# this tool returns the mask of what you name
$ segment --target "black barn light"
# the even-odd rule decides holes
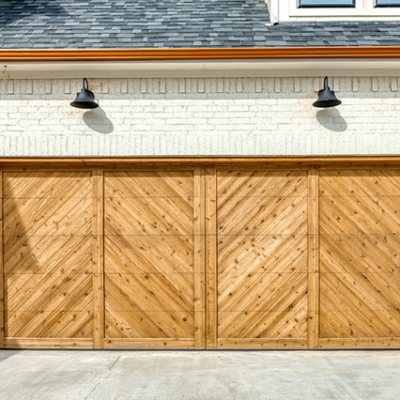
[[[313,103],[313,106],[319,108],[328,108],[337,106],[341,104],[342,102],[338,99],[336,97],[334,91],[331,90],[328,85],[328,77],[325,77],[324,82],[324,89],[320,90],[318,93],[318,100]]]
[[[70,105],[76,108],[83,109],[94,109],[99,107],[98,103],[94,102],[95,97],[93,92],[89,90],[88,80],[85,77],[83,80],[83,87],[81,91],[82,92],[77,93],[77,97],[74,101],[70,103]]]

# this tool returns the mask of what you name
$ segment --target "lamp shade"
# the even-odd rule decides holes
[[[81,109],[94,109],[99,107],[98,103],[94,102],[95,97],[93,92],[88,89],[88,81],[85,77],[83,80],[83,87],[81,91],[82,92],[77,93],[77,95],[76,99],[72,102],[69,104],[73,107]]]
[[[321,108],[328,108],[337,106],[341,104],[342,102],[338,99],[336,98],[335,93],[335,92],[330,89],[328,85],[328,77],[325,77],[324,84],[324,89],[323,89],[318,92],[318,99],[313,104],[314,107]]]

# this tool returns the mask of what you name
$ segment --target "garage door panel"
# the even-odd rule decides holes
[[[321,171],[320,190],[320,243],[321,249],[320,278],[321,338],[368,338],[399,337],[400,321],[390,313],[398,313],[400,301],[400,261],[398,256],[399,240],[400,170],[371,170]]]
[[[106,201],[110,206],[105,215],[105,232],[111,234],[146,236],[151,235],[155,236],[166,235],[190,236],[193,235],[193,222],[182,212],[177,209],[172,210],[169,203],[161,201],[154,201],[146,199],[130,198],[118,199],[110,198]],[[193,206],[191,212],[193,217]]]
[[[220,339],[227,338],[252,338],[256,339],[269,338],[299,338],[306,337],[307,333],[307,307],[304,306],[295,311],[284,311],[278,312],[272,311],[246,312],[235,312],[227,313],[220,321],[218,336]]]
[[[154,171],[105,172],[105,292],[106,322],[105,335],[109,344],[115,339],[125,340],[126,346],[137,347],[137,340],[153,340],[154,347],[159,345],[159,339],[194,339],[196,331],[200,333],[204,328],[204,324],[195,329],[196,319],[200,321],[202,317],[196,309],[199,294],[195,295],[196,284],[201,290],[203,279],[201,269],[201,257],[195,257],[195,248],[201,250],[199,244],[202,239],[194,230],[199,228],[197,221],[199,217],[194,208],[195,202],[199,202],[194,196],[195,188],[199,192],[199,175],[196,171],[165,171],[161,169]],[[178,347],[182,347],[182,342],[175,342]]]
[[[22,238],[18,241],[18,252],[13,254],[5,253],[5,259],[4,268],[6,273],[15,274],[19,273],[24,274],[47,273],[53,273],[60,270],[66,272],[70,270],[79,270],[88,263],[89,271],[92,271],[92,254],[91,250],[92,244],[91,235],[81,236],[43,237],[39,242],[32,238]],[[6,255],[10,257],[7,260]]]
[[[236,197],[236,202],[238,206],[234,207],[220,218],[219,209],[218,210],[218,234],[222,236],[234,235],[246,232],[256,235],[262,234],[272,225],[276,227],[276,233],[288,222],[286,218],[288,211],[294,208],[297,210],[306,204],[306,195],[305,191],[307,183],[307,179],[299,178],[300,182],[293,183],[289,190],[283,190],[279,193],[275,193],[273,197],[254,197],[252,202],[248,202],[246,198]],[[244,206],[242,208],[242,203],[249,203]]]
[[[398,250],[400,243],[399,237],[390,235],[347,235],[321,234],[321,271],[328,270],[332,272],[347,272],[373,272],[378,273],[383,272],[395,274],[397,277],[400,271],[398,259],[399,257]]]
[[[234,290],[230,292],[224,297],[220,294],[218,306],[221,314],[227,311],[269,311],[278,311],[283,310],[289,307],[296,307],[292,302],[300,293],[307,294],[307,270],[299,273],[267,273],[257,276],[256,279],[246,279],[236,285]]]
[[[221,286],[224,286],[227,279],[232,279],[238,274],[269,272],[283,272],[294,271],[304,264],[304,258],[307,254],[307,224],[305,220],[289,235],[265,235],[256,237],[240,236],[237,237],[237,246],[233,251],[227,254],[224,259],[222,255],[219,264],[219,274]]]
[[[193,237],[187,237],[139,236],[107,236],[105,240],[106,242],[106,273],[141,273],[145,272],[152,273],[193,273],[194,258],[193,241]]]
[[[81,311],[57,312],[44,312],[39,315],[36,311],[22,312],[17,315],[6,316],[6,321],[10,326],[7,335],[8,337],[23,338],[91,338],[93,334],[93,318],[91,309],[93,304],[89,303],[86,308]],[[17,319],[18,323],[13,322]]]
[[[30,172],[6,172],[4,175],[4,199],[18,198],[22,199],[35,198],[51,198],[65,196],[65,190],[74,190],[73,187],[79,188],[86,184],[90,183],[90,179],[91,173],[87,172],[72,171],[68,172],[44,171],[34,171]]]
[[[342,337],[350,338],[352,337],[363,338],[399,337],[399,329],[398,322],[385,312],[371,311],[327,311],[323,310],[321,313],[322,320],[335,320]],[[325,335],[322,330],[321,338],[330,338],[332,334],[328,332]],[[333,334],[337,334],[334,331]]]
[[[42,212],[34,210],[31,212],[34,214],[30,223],[26,215],[20,215],[5,226],[5,238],[20,237],[41,237],[49,235],[61,234],[68,235],[74,235],[79,232],[83,234],[91,232],[91,216],[92,198],[73,198],[67,199],[60,198],[52,202],[52,205]],[[85,230],[82,232],[82,220],[88,223]],[[19,203],[19,200],[13,200],[13,202]],[[18,203],[16,207],[20,210]]]
[[[194,336],[194,314],[189,312],[146,312],[116,311],[111,307],[107,307],[106,312],[106,338],[141,338],[145,339],[170,338],[189,338]]]
[[[92,287],[92,275],[80,273],[76,274],[43,274],[26,275],[32,279],[26,279],[22,282],[18,281],[11,284],[7,278],[7,298],[5,305],[8,312],[15,310],[46,311],[55,311],[59,310],[68,311],[75,311],[76,303],[79,300],[91,301],[91,298],[86,298]],[[21,286],[15,289],[18,283],[22,283]]]
[[[175,274],[168,275],[164,274],[107,274],[106,279],[106,298],[111,304],[112,300],[108,300],[107,294],[118,292],[124,296],[120,303],[113,304],[113,308],[118,311],[123,311],[127,309],[145,311],[186,311],[193,312],[193,276],[188,279],[187,275]]]
[[[91,337],[92,333],[93,306],[92,301],[93,293],[92,274],[93,268],[92,239],[92,183],[91,172],[69,171],[71,172],[36,171],[32,172],[3,172],[4,201],[3,205],[4,221],[3,239],[4,243],[4,291],[5,337],[10,338],[74,338]]]
[[[307,171],[263,170],[217,171],[217,224],[218,236],[217,240],[218,302],[218,346],[228,346],[223,340],[227,338],[238,339],[233,348],[239,348],[242,339],[243,348],[247,348],[249,339],[259,340],[260,349],[263,345],[261,339],[302,338],[307,334],[307,312],[308,266],[307,262],[308,202],[307,194],[308,180]]]

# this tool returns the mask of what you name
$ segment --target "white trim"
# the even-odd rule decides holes
[[[355,8],[350,8],[346,7],[342,8],[298,8],[297,4],[297,0],[266,0],[270,11],[271,19],[271,23],[284,22],[309,21],[400,21],[400,7],[375,7],[375,0],[356,0],[356,4]]]
[[[400,76],[400,60],[396,59],[317,59],[289,60],[255,60],[199,61],[139,62],[111,62],[37,63],[8,63],[8,71],[12,79],[81,78],[85,76],[93,78],[142,78],[200,77],[306,77],[331,75],[340,76]]]

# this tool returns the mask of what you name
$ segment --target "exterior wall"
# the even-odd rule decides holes
[[[76,110],[69,105],[82,86],[82,80],[72,79],[32,80],[13,80],[0,83],[0,156],[219,156],[372,155],[400,155],[400,77],[350,77],[330,78],[330,84],[344,104],[334,109],[322,110],[311,107],[317,92],[322,86],[323,78],[308,78],[240,78],[92,79],[90,85],[100,102],[100,108],[93,111]]]

